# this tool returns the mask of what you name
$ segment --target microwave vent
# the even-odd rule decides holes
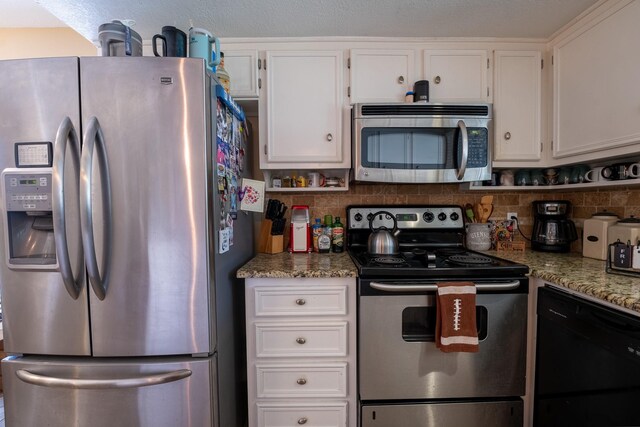
[[[490,115],[489,105],[439,104],[415,104],[370,104],[361,106],[361,112],[362,116],[477,116],[486,117]]]

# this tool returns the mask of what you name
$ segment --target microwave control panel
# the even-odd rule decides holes
[[[6,207],[7,211],[35,212],[48,211],[52,211],[52,173],[50,168],[36,170],[5,170],[2,175],[4,190]]]
[[[488,161],[490,161],[488,153],[488,137],[486,128],[470,128],[468,131],[468,139],[469,151],[467,167],[472,168],[478,168],[487,166]]]

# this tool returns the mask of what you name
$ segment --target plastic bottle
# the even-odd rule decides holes
[[[318,249],[319,253],[329,253],[331,248],[331,238],[329,234],[327,234],[327,229],[325,226],[321,226],[321,233],[318,237]]]
[[[340,221],[340,217],[336,217],[335,221],[332,228],[332,251],[336,253],[343,252],[344,248],[344,226]]]
[[[319,237],[322,233],[322,227],[321,220],[320,218],[316,218],[314,223],[312,227],[313,249],[314,252],[319,252],[319,248],[318,239]]]
[[[224,88],[227,93],[230,94],[230,77],[228,73],[224,67],[224,53],[220,51],[220,62],[216,69],[216,75],[221,84]]]
[[[330,249],[332,245],[332,233],[333,219],[332,215],[325,215],[324,218],[324,228],[325,226],[324,232],[329,236],[330,242]]]

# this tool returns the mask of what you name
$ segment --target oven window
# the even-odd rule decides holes
[[[430,306],[426,307],[408,307],[403,310],[402,315],[402,336],[405,341],[410,342],[435,342],[436,310],[436,306]],[[488,312],[486,307],[482,306],[476,306],[476,322],[478,333],[478,339],[481,341],[485,339],[487,335]]]
[[[370,128],[364,127],[361,132],[362,148],[362,166],[371,168],[417,170],[435,170],[456,169],[460,163],[461,151],[461,136],[458,128]],[[487,163],[487,153],[488,130],[484,128],[468,128],[469,150],[468,167],[484,167]]]

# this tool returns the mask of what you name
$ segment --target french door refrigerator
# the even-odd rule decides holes
[[[0,61],[0,166],[2,177],[0,268],[5,350],[11,355],[2,361],[6,426],[172,426],[242,426],[245,417],[241,285],[235,282],[235,270],[253,256],[252,219],[237,211],[237,195],[243,169],[244,140],[241,109],[224,94],[202,60],[187,58],[123,57],[91,57]]]

